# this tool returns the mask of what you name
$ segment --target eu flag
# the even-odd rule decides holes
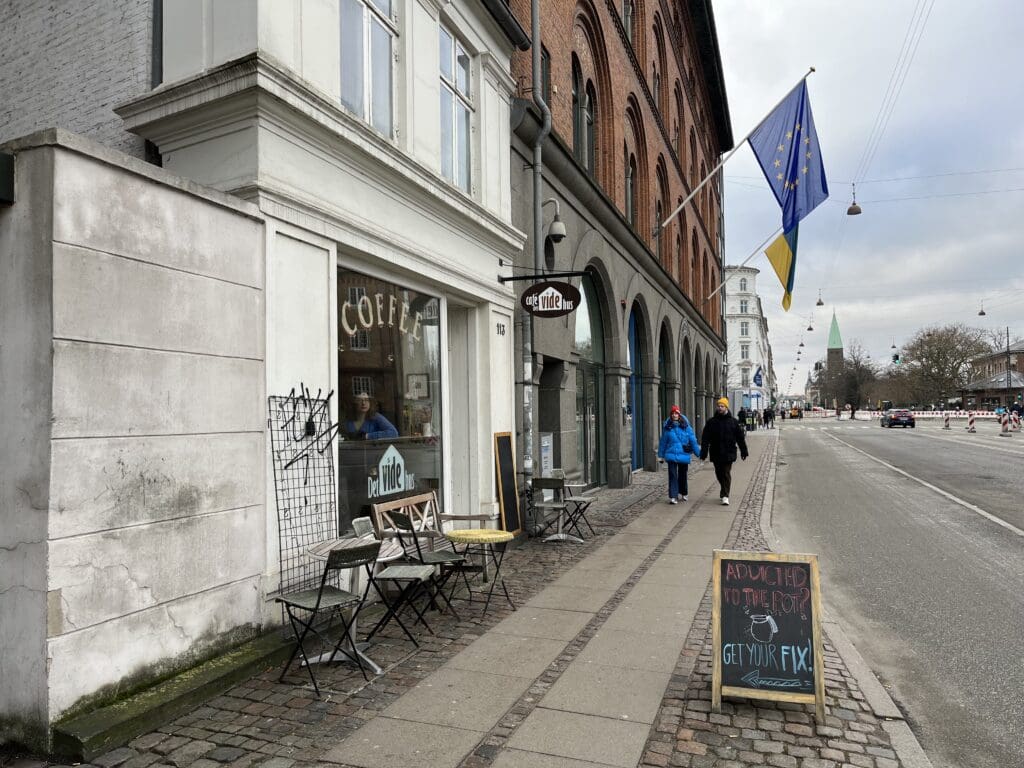
[[[805,80],[762,122],[751,135],[749,141],[756,157],[782,209],[784,234],[789,232],[808,214],[829,196],[828,189]]]
[[[783,219],[783,232],[765,251],[784,288],[783,308],[789,310],[794,282],[799,221],[828,197],[828,188],[805,81],[804,79],[758,127],[749,138],[752,149],[782,209]]]

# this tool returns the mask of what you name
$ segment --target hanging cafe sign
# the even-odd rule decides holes
[[[543,281],[532,286],[524,292],[521,298],[521,304],[526,311],[535,317],[554,318],[565,316],[576,310],[582,298],[579,289],[566,282],[554,281]]]

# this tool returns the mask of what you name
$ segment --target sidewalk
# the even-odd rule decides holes
[[[348,665],[318,672],[323,698],[318,700],[301,670],[278,684],[276,668],[235,687],[194,712],[92,761],[101,768],[167,766],[178,768],[329,766],[467,768],[630,766],[736,767],[740,766],[906,768],[929,765],[892,703],[835,624],[825,621],[827,720],[815,725],[810,706],[725,700],[721,714],[710,713],[710,563],[714,547],[763,550],[770,532],[762,529],[762,508],[770,504],[778,430],[760,430],[749,435],[750,460],[735,464],[732,507],[720,506],[712,467],[690,473],[690,501],[667,505],[664,474],[638,473],[629,489],[603,490],[588,514],[598,533],[581,544],[528,540],[508,553],[502,570],[519,610],[496,598],[483,619],[479,607],[457,602],[461,622],[448,615],[430,620],[437,636],[422,634],[418,651],[397,630],[375,642],[370,652],[386,672],[368,684]],[[19,768],[45,765],[40,761],[19,760]]]

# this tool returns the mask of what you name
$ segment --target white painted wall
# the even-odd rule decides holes
[[[193,663],[256,632],[264,622],[262,577],[267,567],[264,492],[264,270],[262,222],[253,206],[211,195],[158,170],[66,134],[51,134],[18,151],[18,203],[0,218],[0,243],[37,244],[31,272],[15,250],[0,250],[14,280],[3,285],[26,296],[11,303],[23,319],[3,327],[3,346],[26,356],[28,339],[53,365],[18,366],[21,381],[3,381],[3,398],[32,396],[34,420],[21,421],[23,445],[0,462],[4,488],[23,486],[31,503],[3,500],[1,536],[37,542],[10,598],[0,586],[5,627],[12,606],[20,629],[16,637],[4,637],[3,662],[13,659],[19,667],[0,687],[0,720],[30,710],[46,723],[115,685],[124,687]],[[8,553],[0,547],[0,574],[7,578]],[[38,464],[29,475],[20,454],[31,455]],[[40,184],[39,201],[22,184]]]

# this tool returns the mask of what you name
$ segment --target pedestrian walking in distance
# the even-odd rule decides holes
[[[741,459],[746,461],[748,454],[744,431],[737,420],[729,413],[729,401],[723,397],[716,401],[716,412],[703,428],[701,440],[700,457],[703,461],[710,457],[715,469],[716,477],[720,485],[720,497],[722,505],[729,505],[729,495],[731,487],[731,468],[737,457],[737,447]]]
[[[692,456],[700,454],[700,447],[694,431],[686,418],[682,414],[678,406],[672,405],[668,419],[664,423],[658,451],[658,458],[668,464],[668,495],[670,504],[676,504],[678,500],[686,501],[688,497],[688,467]]]

